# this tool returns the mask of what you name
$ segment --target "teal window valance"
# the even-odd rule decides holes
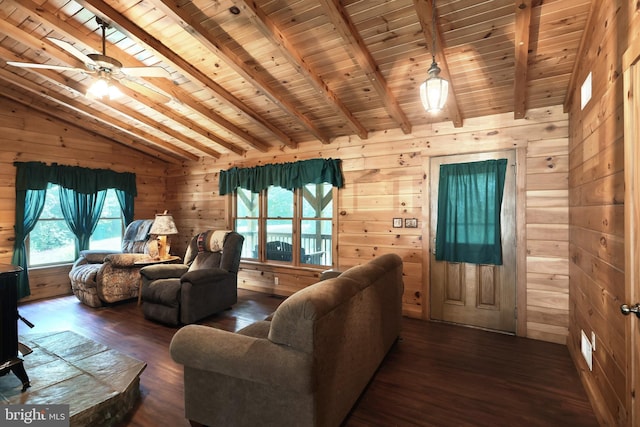
[[[56,184],[68,189],[85,194],[93,194],[105,189],[114,189],[123,191],[134,197],[137,196],[136,177],[134,173],[126,172],[117,172],[107,169],[95,169],[73,166],[59,165],[55,163],[50,165],[40,162],[13,162],[17,169],[16,174],[16,191],[33,190],[45,190],[49,183]]]
[[[343,187],[343,178],[340,166],[341,159],[312,159],[308,160],[279,164],[271,164],[247,168],[239,168],[235,167],[225,171],[220,171],[219,184],[220,195],[225,195],[233,192],[239,187],[249,190],[253,193],[257,193],[271,186],[277,186],[291,190],[302,187],[307,184],[316,183],[314,184],[327,183],[339,188]]]

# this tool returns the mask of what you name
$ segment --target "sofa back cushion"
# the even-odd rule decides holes
[[[341,339],[355,331],[340,332],[342,328],[363,328],[366,335],[366,329],[380,326],[367,322],[391,322],[389,330],[399,329],[403,283],[402,282],[402,262],[399,256],[389,253],[362,265],[353,267],[343,273],[338,277],[322,281],[296,292],[284,301],[274,313],[268,338],[273,342],[310,353],[321,347],[333,346],[325,340]]]
[[[196,270],[205,269],[219,268],[221,256],[221,252],[199,252],[189,267],[188,271],[192,271]]]

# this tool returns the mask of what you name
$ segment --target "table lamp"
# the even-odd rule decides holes
[[[178,231],[175,225],[172,215],[165,211],[161,214],[156,214],[154,222],[149,233],[153,235],[157,235],[158,249],[158,254],[160,259],[167,259],[169,255],[170,242],[167,236],[178,234]]]

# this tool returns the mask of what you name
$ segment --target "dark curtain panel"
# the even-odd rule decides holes
[[[248,168],[233,168],[226,171],[220,171],[219,186],[220,195],[232,193],[239,187],[247,189],[254,193],[258,193],[272,185],[291,190],[302,187],[307,184],[313,183],[317,184],[328,183],[340,189],[343,185],[343,177],[340,167],[341,159],[312,159],[302,161],[280,164],[272,164]]]
[[[133,221],[134,217],[134,195],[122,190],[116,189],[115,192],[124,217],[125,223],[125,227],[129,225]]]
[[[30,295],[30,290],[27,266],[27,256],[25,244],[26,237],[33,229],[44,208],[46,193],[46,185],[44,189],[28,190],[16,190],[16,207],[15,224],[14,228],[15,232],[15,239],[12,260],[12,264],[20,266],[23,270],[17,275],[18,295],[18,300]]]
[[[503,195],[507,158],[480,162],[441,165],[440,170],[438,201],[438,215],[436,235],[436,260],[502,265],[500,212]]]
[[[90,238],[98,223],[102,210],[106,196],[106,190],[99,191],[95,193],[85,194],[63,187],[59,187],[60,201],[61,209],[66,223],[77,239],[75,258],[78,258],[80,251],[89,249]]]

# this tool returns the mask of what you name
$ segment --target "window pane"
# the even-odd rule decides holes
[[[288,261],[292,260],[292,220],[267,220],[266,224],[267,228],[266,237],[267,244],[266,251],[268,260]]]
[[[331,265],[332,237],[332,228],[330,220],[302,220],[301,223],[302,232],[301,237],[301,242],[303,253],[301,257],[303,263],[321,265]]]
[[[64,219],[60,206],[59,199],[59,186],[55,185],[49,184],[47,189],[44,208],[38,220],[51,219]]]
[[[235,230],[245,238],[242,249],[241,257],[246,258],[251,258],[258,259],[258,246],[259,238],[258,234],[259,228],[259,224],[257,219],[236,219]]]
[[[122,214],[122,209],[119,202],[117,198],[116,191],[113,189],[108,189],[106,195],[104,205],[101,214],[101,218],[108,218],[117,219],[121,218]]]
[[[271,186],[267,191],[267,216],[271,218],[293,218],[293,191],[287,190],[280,187],[275,187]]]
[[[303,193],[303,218],[332,218],[333,213],[332,192],[332,186],[329,184],[323,183],[325,184],[307,184]]]
[[[122,246],[122,220],[118,219],[100,219],[90,239],[90,249],[105,249],[120,250]]]
[[[250,192],[250,191],[245,189],[239,188],[237,191],[237,216],[241,218],[244,217],[253,217],[257,218],[259,215],[259,194]]]
[[[105,201],[99,222],[90,239],[90,249],[120,250],[122,246],[123,226],[123,221],[120,206],[114,189],[108,189]]]
[[[29,265],[34,266],[58,263],[73,262],[75,257],[75,237],[66,224],[64,220],[54,220],[40,219],[29,235]]]

